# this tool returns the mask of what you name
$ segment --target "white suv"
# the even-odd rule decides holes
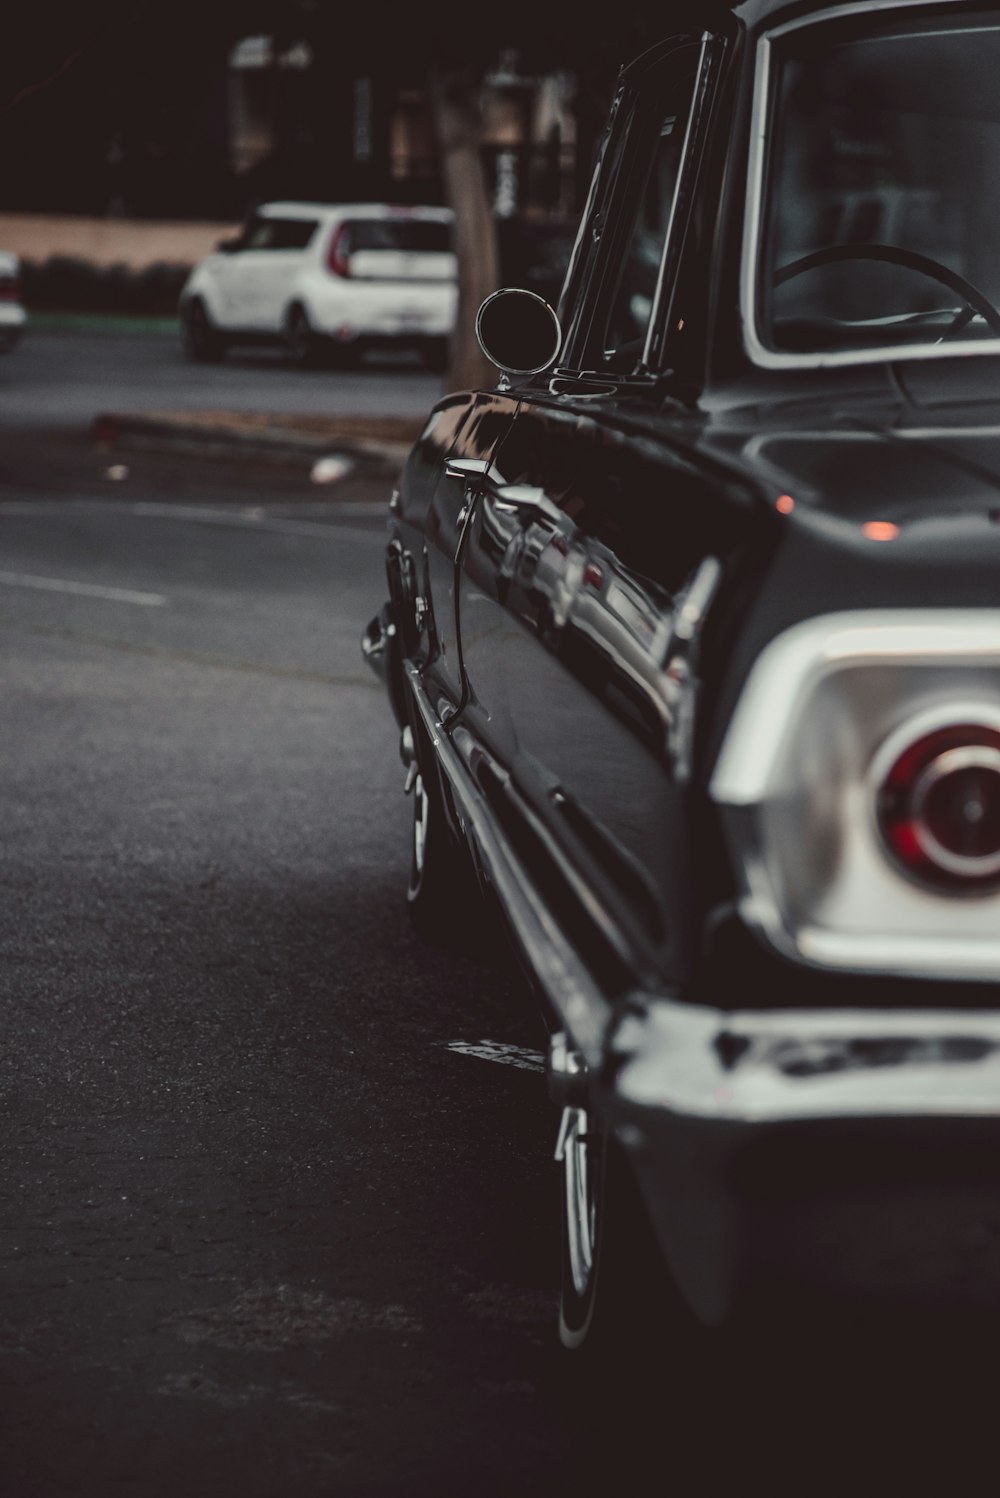
[[[289,360],[299,364],[312,362],[324,351],[345,361],[378,344],[417,347],[432,366],[443,367],[457,304],[457,265],[451,246],[452,213],[440,208],[394,208],[383,205],[327,205],[287,202],[259,207],[236,240],[222,242],[215,253],[194,268],[181,294],[179,309],[184,347],[189,356],[201,361],[221,358],[230,342],[282,340]]]

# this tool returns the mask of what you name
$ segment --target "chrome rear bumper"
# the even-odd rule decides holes
[[[665,1255],[683,1292],[704,1321],[724,1321],[747,1281],[765,1275],[793,1277],[852,1293],[972,1296],[979,1303],[1000,1304],[1000,1012],[783,1011],[730,1013],[641,996],[623,1004],[608,1032],[606,1075],[597,1083],[597,1101],[629,1152]]]

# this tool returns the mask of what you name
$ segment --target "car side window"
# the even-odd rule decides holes
[[[247,227],[240,246],[241,250],[249,251],[271,249],[273,245],[276,223],[273,219],[258,218],[250,221]]]
[[[318,226],[318,220],[297,219],[274,220],[274,230],[273,241],[269,247],[278,250],[301,250],[306,248],[311,241]]]
[[[670,58],[655,86],[647,86],[648,101],[638,106],[630,143],[627,196],[622,205],[625,222],[616,260],[611,269],[607,307],[598,354],[601,367],[628,373],[641,359],[654,306],[667,237],[670,232],[702,51],[699,45],[689,45]]]
[[[311,219],[284,219],[262,217],[250,221],[238,248],[244,250],[264,251],[297,250],[307,248],[318,226],[318,221]]]
[[[690,194],[691,164],[695,158],[713,38],[704,33],[675,38],[660,58],[646,62],[638,76],[633,68],[622,74],[617,123],[614,110],[605,150],[577,244],[586,246],[579,268],[571,267],[561,311],[571,329],[567,343],[565,373],[602,371],[641,376],[647,372],[643,361],[647,348],[655,348],[649,333],[659,326],[669,279],[681,244]]]

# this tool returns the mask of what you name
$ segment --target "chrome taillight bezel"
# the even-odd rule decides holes
[[[921,881],[900,865],[884,842],[878,816],[878,790],[895,751],[927,725],[967,721],[1000,728],[1000,610],[869,610],[827,615],[794,626],[765,647],[744,684],[710,782],[740,879],[740,914],[768,943],[795,961],[830,969],[995,981],[1000,979],[1000,888],[990,881],[973,889]]]

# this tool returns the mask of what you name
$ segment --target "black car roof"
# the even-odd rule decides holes
[[[748,30],[756,31],[779,17],[791,18],[841,8],[837,0],[740,0],[730,8]],[[860,13],[877,11],[884,8],[897,8],[908,0],[856,0],[854,7]],[[942,8],[964,5],[965,0],[940,0]],[[998,8],[989,6],[988,0],[983,9]]]

